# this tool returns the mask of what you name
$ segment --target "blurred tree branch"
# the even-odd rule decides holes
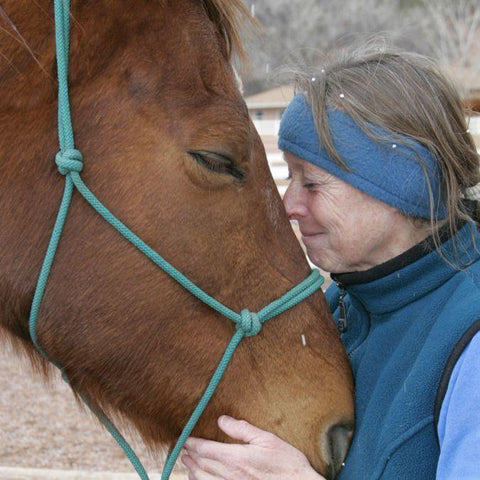
[[[254,5],[255,14],[263,26],[264,46],[256,45],[249,50],[253,73],[244,81],[246,93],[250,94],[266,88],[274,83],[276,75],[271,73],[285,63],[315,64],[321,52],[349,41],[352,37],[360,34],[365,36],[380,33],[393,45],[435,57],[443,64],[458,68],[462,75],[470,76],[480,70],[480,0],[244,0],[248,6]]]
[[[478,58],[480,34],[480,2],[476,0],[425,0],[425,10],[427,14],[424,21],[429,33],[426,39],[434,56],[444,63],[462,68],[468,68],[478,72],[480,68],[480,63]]]

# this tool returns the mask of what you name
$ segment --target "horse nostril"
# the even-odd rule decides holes
[[[328,440],[329,464],[328,480],[334,479],[340,470],[347,454],[353,434],[353,428],[347,424],[338,424],[331,427],[328,431],[327,436]]]

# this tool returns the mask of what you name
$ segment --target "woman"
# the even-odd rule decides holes
[[[467,196],[470,188],[479,182],[479,160],[457,92],[429,59],[414,54],[390,52],[366,47],[361,51],[335,53],[315,75],[304,75],[297,85],[297,94],[283,116],[278,141],[290,169],[291,181],[283,200],[290,218],[297,220],[311,262],[331,273],[335,283],[325,293],[340,330],[356,381],[356,429],[350,451],[338,478],[342,480],[455,479],[480,479],[480,309],[480,243]],[[187,442],[187,452],[183,459],[192,480],[233,479],[321,479],[302,454],[272,434],[241,421],[221,416],[218,427],[241,444],[230,445],[193,438]]]

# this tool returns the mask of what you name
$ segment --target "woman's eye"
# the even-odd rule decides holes
[[[211,171],[217,173],[230,175],[239,180],[241,180],[245,177],[245,173],[241,168],[237,167],[232,159],[224,155],[207,151],[189,151],[188,153],[201,165]]]
[[[309,190],[312,189],[318,185],[315,183],[305,183],[303,186],[304,188]]]

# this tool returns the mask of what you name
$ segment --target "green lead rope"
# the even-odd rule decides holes
[[[240,341],[245,337],[258,334],[264,322],[280,314],[305,299],[322,286],[324,280],[318,270],[314,270],[307,278],[282,296],[256,313],[245,309],[238,313],[219,302],[198,287],[150,247],[107,209],[84,184],[80,176],[83,166],[82,155],[75,147],[70,111],[68,87],[69,31],[70,0],[55,0],[55,32],[59,88],[58,97],[58,125],[60,149],[55,158],[59,171],[66,179],[63,196],[38,280],[32,304],[29,322],[29,328],[32,341],[42,355],[60,369],[64,379],[68,381],[62,366],[50,359],[39,343],[36,334],[38,314],[56,251],[59,243],[70,204],[74,187],[103,218],[158,266],[200,300],[236,324],[236,331],[230,341],[204,393],[179,437],[175,446],[167,460],[160,480],[168,480],[181,450],[213,395]],[[123,450],[142,480],[149,480],[147,473],[136,455],[128,443],[102,411],[91,405],[86,396],[82,399],[104,425]]]

